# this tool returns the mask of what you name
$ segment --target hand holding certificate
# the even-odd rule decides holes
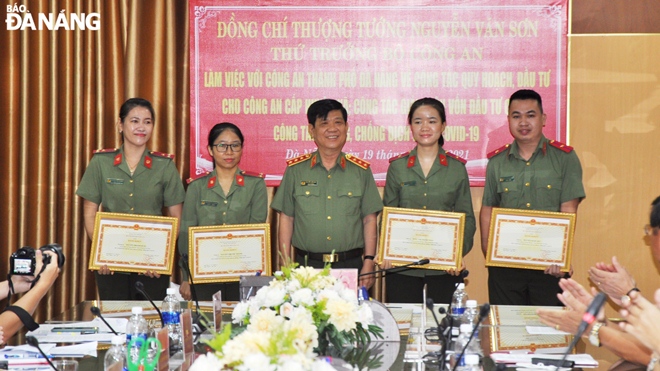
[[[492,212],[488,243],[488,248],[486,266],[493,266],[544,270],[552,264],[560,266],[562,272],[568,272],[570,268],[572,246],[575,224],[575,214],[569,213],[493,208]]]
[[[156,273],[171,275],[173,266],[173,254],[178,226],[178,219],[173,217],[154,216],[116,213],[98,212],[96,216],[89,266],[89,270],[98,270],[105,265],[114,271],[143,273],[149,270]]]

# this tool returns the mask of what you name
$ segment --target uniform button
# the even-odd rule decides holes
[[[226,200],[224,200],[224,204],[227,204],[229,202]]]
[[[129,197],[132,197],[133,195],[133,193],[131,193],[130,192]]]
[[[428,207],[424,206],[423,205],[423,209],[426,209]]]
[[[333,218],[331,216],[327,216],[327,219],[330,220]]]
[[[352,192],[348,192],[348,196],[352,196]]]
[[[132,179],[128,182],[132,183],[135,181]]]
[[[223,223],[223,225],[226,225],[226,223]]]
[[[134,208],[132,207],[129,209],[132,211],[134,211]]]
[[[547,188],[550,189],[553,187],[551,185],[547,185]]]
[[[427,195],[427,193],[424,193],[423,196],[426,197]]]
[[[504,191],[507,192],[508,192],[508,188],[505,188]]]
[[[425,180],[424,183],[425,184],[429,183]]]
[[[525,186],[529,187],[527,186],[530,186],[530,184],[531,183],[527,182],[526,181]]]
[[[332,239],[331,236],[328,236],[327,239],[329,241]]]
[[[308,191],[306,191],[305,194],[308,195],[311,193]]]
[[[331,196],[327,196],[327,199],[330,200],[331,198]]]
[[[331,177],[330,173],[327,177],[329,180]]]
[[[526,162],[526,165],[529,166],[530,166],[530,162]]]
[[[526,205],[528,208],[532,206],[530,205],[532,204],[528,203]]]
[[[226,215],[226,212],[223,212],[222,216],[223,214],[223,216]]]

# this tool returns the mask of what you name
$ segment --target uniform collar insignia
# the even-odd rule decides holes
[[[244,179],[243,175],[239,174],[236,174],[236,182],[237,186],[243,187],[244,185]]]
[[[346,168],[346,160],[345,156],[341,156],[340,163],[341,168],[344,169]]]
[[[413,156],[409,156],[407,163],[407,168],[411,168],[413,167],[415,163],[416,157],[415,155],[411,155]]]
[[[209,189],[214,187],[216,183],[216,177],[214,176],[212,177],[210,177],[207,183],[207,188],[209,188]]]
[[[440,155],[439,153],[439,160],[440,164],[446,167],[448,165],[446,155],[441,153]]]
[[[123,154],[119,153],[114,157],[114,166],[118,166],[122,161],[122,155]]]
[[[152,167],[152,158],[149,156],[145,156],[144,162],[144,166],[149,169],[153,168]]]
[[[317,161],[317,156],[319,155],[315,154],[314,154],[311,159],[310,164],[310,168],[312,168],[316,165]]]

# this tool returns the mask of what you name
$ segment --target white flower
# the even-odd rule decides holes
[[[255,300],[259,305],[261,307],[273,307],[278,306],[283,303],[286,292],[284,289],[275,287],[266,286],[259,290],[255,296]]]
[[[362,327],[366,329],[369,325],[374,323],[374,319],[373,312],[369,306],[363,304],[358,307],[357,314],[357,322],[361,323]]]
[[[264,309],[255,313],[251,316],[249,326],[248,324],[247,330],[252,331],[271,332],[284,321],[284,317],[278,316],[276,312],[270,309]]]
[[[235,323],[240,323],[244,320],[248,313],[248,310],[249,306],[248,302],[239,302],[235,307],[232,313],[232,322]]]
[[[344,285],[340,283],[334,287],[338,291],[339,295],[342,299],[357,305],[358,301],[357,296],[354,290],[347,289],[343,286]]]
[[[297,305],[301,305],[312,306],[314,303],[314,295],[311,289],[307,288],[303,288],[291,293],[291,300],[292,304]]]
[[[317,296],[316,300],[319,302],[325,300],[329,301],[334,300],[341,300],[339,295],[338,292],[332,289],[322,289],[317,295]]]
[[[276,365],[270,365],[270,358],[262,353],[256,353],[246,356],[244,359],[243,364],[237,367],[237,371],[272,371],[276,370]]]
[[[338,331],[349,331],[355,328],[357,319],[358,319],[356,307],[354,304],[346,302],[342,300],[329,300],[326,304],[324,312],[330,316],[329,322],[335,326]]]
[[[217,357],[212,353],[208,353],[208,354],[198,356],[195,361],[189,369],[191,371],[203,371],[220,370],[226,365],[223,361]]]
[[[287,302],[285,302],[279,309],[279,315],[288,318],[290,318],[295,308],[291,303]]]

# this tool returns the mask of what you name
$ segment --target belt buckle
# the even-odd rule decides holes
[[[326,263],[334,263],[339,261],[339,255],[335,253],[333,254],[323,254],[323,262]]]

